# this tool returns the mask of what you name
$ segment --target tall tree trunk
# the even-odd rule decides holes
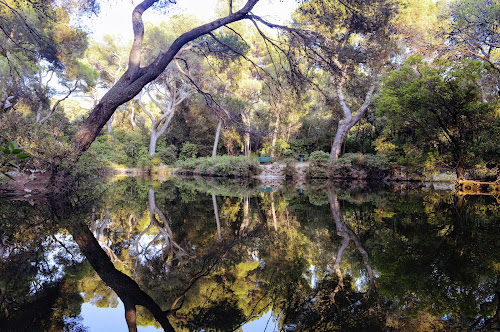
[[[108,120],[106,124],[108,134],[109,133],[113,132],[112,131],[112,128],[113,116],[111,116],[109,120]]]
[[[271,144],[271,151],[270,156],[274,158],[275,157],[275,153],[276,147],[275,147],[277,139],[278,131],[280,120],[279,114],[278,114],[276,119],[274,133],[273,131],[273,136]]]
[[[337,92],[340,104],[344,114],[344,119],[340,120],[338,124],[337,130],[331,150],[330,155],[330,159],[329,161],[331,165],[339,158],[342,144],[350,129],[362,118],[371,102],[371,98],[375,89],[376,80],[376,76],[374,76],[370,87],[365,97],[365,101],[364,102],[354,117],[353,116],[351,111],[345,102],[345,98],[342,89],[344,82],[343,77],[337,85]]]
[[[250,154],[250,134],[247,130],[244,135],[244,155],[248,157]]]
[[[249,156],[250,152],[249,153],[250,147],[250,131],[249,133],[250,127],[250,120],[248,115],[243,113],[241,115],[243,121],[245,125],[244,140],[243,145],[244,143],[244,154],[245,156]]]
[[[151,158],[155,154],[158,137],[155,129],[153,128],[152,127],[151,132],[149,148],[149,155]]]
[[[219,140],[220,133],[222,125],[222,120],[219,120],[215,136],[214,141],[213,149],[212,153],[212,157],[215,157],[217,153],[217,149]]]
[[[130,120],[132,127],[132,129],[135,129],[137,125],[136,126],[135,119],[135,109],[131,102],[130,104],[131,111]]]

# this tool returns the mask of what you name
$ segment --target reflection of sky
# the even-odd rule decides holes
[[[118,306],[115,308],[99,308],[89,303],[84,303],[81,308],[81,312],[80,316],[83,318],[82,325],[88,328],[88,332],[97,332],[124,331],[128,330],[124,316],[124,308],[123,304],[120,300]],[[268,332],[279,331],[277,318],[272,315],[272,309],[267,312],[263,316],[242,326],[242,332],[252,332],[256,331],[261,332]],[[152,326],[144,327],[138,326],[138,331],[143,332],[162,331],[162,329],[158,329]]]
[[[42,245],[46,249],[44,253],[44,259],[37,263],[38,272],[34,280],[37,282],[32,282],[30,290],[33,294],[46,283],[49,283],[61,279],[64,275],[65,264],[61,264],[61,260],[76,263],[80,263],[83,259],[83,258],[71,236],[67,234],[58,233],[51,237],[45,238]],[[50,274],[46,273],[50,270]],[[32,263],[34,266],[35,262]]]
[[[251,332],[255,331],[262,332],[266,332],[279,331],[278,325],[278,321],[276,319],[272,314],[272,310],[269,310],[268,312],[262,315],[263,316],[242,326],[242,332]]]
[[[99,308],[91,304],[87,303],[82,304],[81,309],[81,313],[80,315],[83,319],[82,325],[88,328],[88,332],[98,332],[127,331],[128,329],[125,319],[123,302],[119,301],[117,308]],[[158,329],[152,326],[144,327],[138,326],[138,331],[143,332],[162,331],[162,329]]]
[[[318,279],[315,272],[316,271],[316,267],[313,265],[311,265],[307,270],[308,273],[305,276],[304,274],[304,278],[309,280],[309,284],[313,290],[315,286],[316,288],[316,284],[318,281]]]

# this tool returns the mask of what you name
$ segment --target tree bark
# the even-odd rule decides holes
[[[117,107],[125,103],[133,98],[141,91],[143,87],[157,78],[165,69],[185,44],[218,28],[237,21],[247,18],[248,14],[259,0],[248,0],[241,10],[206,24],[197,27],[179,36],[171,45],[168,50],[160,52],[156,59],[146,67],[140,67],[140,61],[142,45],[144,33],[144,26],[142,20],[142,14],[148,9],[155,4],[158,0],[143,0],[134,10],[132,16],[134,39],[129,58],[129,63],[128,68],[118,81],[102,98],[92,111],[89,116],[81,126],[75,136],[74,141],[75,146],[78,156],[88,149],[106,123],[113,114]]]
[[[214,141],[213,149],[212,153],[212,157],[215,157],[217,153],[217,150],[219,139],[222,123],[222,120],[219,120],[215,136]]]
[[[339,158],[342,144],[349,131],[364,115],[371,101],[371,98],[375,89],[376,77],[373,77],[371,85],[365,97],[365,101],[364,102],[354,117],[351,111],[345,102],[345,98],[342,89],[344,81],[343,77],[337,85],[337,92],[340,104],[344,114],[344,119],[339,121],[337,130],[331,150],[330,155],[330,159],[329,161],[331,165]]]
[[[274,158],[275,157],[275,153],[276,147],[275,147],[277,139],[279,125],[280,123],[280,118],[279,114],[278,114],[276,119],[274,133],[273,131],[273,136],[271,144],[271,151],[270,156]]]

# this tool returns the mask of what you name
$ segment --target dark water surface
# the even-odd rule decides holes
[[[139,331],[342,331],[500,331],[500,205],[495,197],[486,195],[462,196],[454,192],[417,189],[377,188],[372,183],[342,190],[345,185],[318,183],[307,188],[265,188],[227,181],[223,183],[173,179],[161,183],[125,178],[84,190],[69,197],[40,201],[18,200],[0,201],[0,331],[128,331],[138,326]]]

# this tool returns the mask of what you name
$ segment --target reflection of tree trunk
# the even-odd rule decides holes
[[[240,227],[240,234],[241,234],[248,228],[249,222],[249,197],[247,196],[246,195],[243,199],[243,219],[242,223]]]
[[[159,306],[151,297],[141,290],[137,283],[128,276],[116,269],[92,233],[84,223],[74,223],[68,229],[83,254],[102,280],[115,291],[125,306],[125,317],[130,331],[137,331],[136,320],[135,306],[139,305],[143,306],[149,310],[165,331],[175,331],[166,316]]]
[[[215,157],[217,153],[217,149],[219,140],[220,133],[222,125],[222,120],[219,120],[217,128],[216,133],[214,140],[213,150],[212,153],[212,157]]]
[[[108,255],[108,256],[112,262],[120,261],[118,257],[114,252],[108,245],[106,241],[105,235],[104,233],[108,226],[111,221],[110,213],[109,210],[106,210],[104,218],[100,220],[95,219],[95,210],[92,216],[92,225],[94,229],[92,231],[94,235],[100,244],[104,249]]]
[[[331,190],[328,191],[329,197],[330,207],[336,224],[337,234],[344,238],[343,246],[347,239],[347,245],[351,239],[355,243],[356,247],[361,254],[363,259],[363,262],[367,270],[368,275],[369,279],[370,287],[368,291],[368,296],[375,287],[375,281],[374,277],[373,270],[369,263],[369,259],[367,251],[364,248],[359,238],[349,227],[344,221],[341,212],[339,203],[336,194]],[[337,258],[335,264],[340,264],[339,254],[337,254]],[[341,255],[345,247],[341,252],[339,248],[339,251]],[[340,272],[340,268],[338,271]],[[340,284],[340,278],[339,281]]]
[[[270,193],[271,203],[271,211],[273,219],[273,224],[275,232],[276,231],[278,230],[277,224],[277,220],[275,208],[274,199],[274,193],[272,192]]]
[[[218,210],[216,198],[215,194],[212,194],[212,199],[213,203],[214,211],[217,227],[218,240],[220,241],[221,239],[221,231],[219,215]]]
[[[342,289],[343,289],[343,277],[342,273],[340,269],[340,264],[344,250],[346,249],[349,244],[351,238],[343,236],[344,238],[342,243],[338,250],[335,260],[334,266],[333,268],[338,278],[338,283],[332,294],[330,296],[331,301],[334,303],[336,294]]]
[[[166,242],[167,246],[172,252],[178,256],[182,256],[184,253],[184,249],[173,240],[173,234],[168,224],[166,217],[156,205],[155,201],[154,190],[151,188],[149,188],[148,193],[148,197],[150,213],[150,219],[151,225],[155,225],[161,234],[163,235]],[[162,226],[155,216],[157,215],[163,224]]]

